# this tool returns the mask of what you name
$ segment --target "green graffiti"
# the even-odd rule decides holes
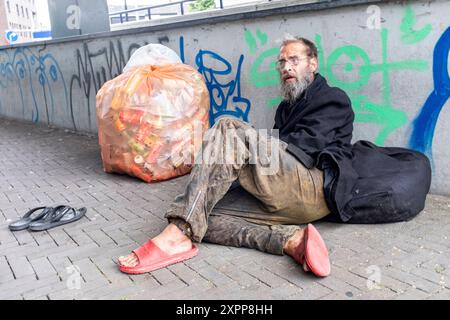
[[[383,104],[378,104],[368,101],[368,98],[360,95],[348,94],[352,102],[352,106],[355,112],[355,122],[361,123],[380,124],[381,128],[376,138],[375,143],[382,146],[390,134],[407,123],[408,120],[404,112]]]
[[[368,54],[362,49],[352,45],[341,47],[332,52],[328,58],[328,62],[326,65],[326,69],[325,74],[328,75],[328,81],[341,88],[346,91],[355,90],[360,89],[367,84],[370,78],[371,74],[369,70],[370,66],[370,60]],[[349,82],[341,80],[333,73],[332,68],[337,65],[339,65],[338,61],[342,58],[340,57],[346,57],[351,61],[344,64],[344,72],[351,72],[355,69],[354,64],[359,60],[363,61],[359,71],[359,80]]]
[[[244,36],[247,44],[249,48],[250,53],[253,55],[255,54],[258,48],[258,46],[256,40],[250,31],[246,30]],[[262,32],[258,29],[256,32],[256,34],[262,46],[266,45],[268,39],[267,34],[266,34]]]
[[[265,51],[257,57],[251,69],[250,75],[252,83],[258,88],[280,85],[280,78],[277,70],[276,69],[276,59],[272,59],[268,60],[269,57],[277,56],[279,52],[278,48],[272,48]],[[261,70],[261,67],[266,60],[269,61],[268,67],[270,67],[265,71]]]
[[[416,23],[416,16],[411,6],[407,6],[404,17],[403,17],[400,29],[402,33],[401,39],[403,43],[408,44],[413,44],[421,41],[426,38],[429,34],[431,32],[432,28],[431,24],[425,25],[422,29],[418,30],[413,29]]]
[[[257,49],[257,45],[256,40],[253,36],[250,31],[246,30],[244,34],[245,40],[249,49],[250,53],[253,55],[256,53]]]
[[[314,39],[318,49],[319,71],[329,82],[331,86],[336,86],[344,90],[350,97],[355,114],[355,122],[373,124],[380,127],[374,142],[381,146],[385,145],[386,140],[393,132],[402,127],[408,122],[407,114],[393,106],[391,96],[391,85],[390,76],[393,71],[413,71],[422,72],[430,68],[426,60],[412,60],[388,61],[388,37],[389,33],[387,29],[382,29],[380,33],[381,41],[381,60],[378,64],[364,49],[355,45],[347,45],[336,48],[327,56],[322,43],[322,37],[317,34]],[[259,89],[281,85],[275,63],[279,51],[277,47],[267,48],[258,55],[258,41],[264,46],[267,42],[267,35],[257,29],[255,37],[249,30],[245,32],[245,40],[251,54],[256,57],[250,69],[249,77],[252,84]],[[367,87],[374,74],[381,74],[381,83],[379,88],[381,95],[378,101],[373,101],[359,92]],[[267,105],[272,108],[277,106],[283,99],[279,96],[267,99]],[[407,12],[409,31],[415,23],[414,16]],[[416,39],[424,39],[422,34],[419,38],[416,33]],[[425,28],[419,33],[424,33]]]
[[[318,53],[318,72],[322,74],[324,74],[323,69],[323,62],[325,61],[323,49],[321,36],[317,34],[316,33],[314,41],[316,45]]]
[[[347,92],[351,100],[355,113],[355,121],[362,123],[373,123],[382,127],[375,140],[375,144],[384,145],[386,140],[391,133],[405,125],[408,120],[405,113],[401,110],[395,109],[391,102],[391,96],[390,73],[394,71],[406,70],[419,71],[424,71],[428,69],[428,62],[421,60],[409,60],[393,62],[389,62],[387,49],[388,29],[381,29],[382,62],[377,64],[371,62],[369,56],[362,48],[352,45],[343,46],[336,49],[330,54],[327,61],[325,60],[321,37],[317,34],[315,39],[320,53],[319,57],[322,68],[323,75],[329,80],[330,84],[339,87]],[[382,82],[380,87],[382,100],[381,103],[374,103],[358,93],[363,87],[367,86],[373,74],[380,72],[382,75]],[[354,79],[348,80],[355,73]]]
[[[259,29],[256,31],[257,35],[258,38],[263,46],[266,45],[268,39],[267,34],[266,34],[262,32]]]
[[[277,107],[283,100],[284,99],[280,96],[274,98],[270,98],[267,102],[267,105],[271,108]]]
[[[280,82],[279,74],[276,68],[276,61],[279,51],[278,47],[273,47],[265,50],[258,55],[251,67],[250,74],[250,82],[257,88],[261,88],[279,86]],[[268,38],[266,34],[257,29],[256,33],[257,40],[249,30],[245,31],[244,36],[251,55],[255,55],[258,49],[257,39],[262,46],[266,46]],[[266,105],[270,108],[276,107],[282,100],[281,96],[267,99]]]

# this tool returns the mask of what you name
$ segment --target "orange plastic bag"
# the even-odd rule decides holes
[[[202,76],[193,68],[184,64],[177,63],[158,66],[148,65],[133,67],[114,79],[104,84],[97,94],[96,103],[99,141],[102,159],[105,172],[123,173],[137,177],[147,182],[162,181],[189,173],[201,143],[194,143],[194,125],[200,123],[202,137],[209,126],[209,94]]]

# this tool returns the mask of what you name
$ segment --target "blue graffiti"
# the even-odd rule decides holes
[[[11,55],[8,50],[0,50],[0,89],[6,92],[0,96],[7,97],[11,97],[12,102],[19,97],[22,110],[22,118],[37,123],[40,119],[40,113],[39,106],[45,105],[45,111],[47,123],[54,122],[56,102],[53,88],[56,84],[60,84],[64,87],[65,101],[67,106],[68,98],[66,92],[66,86],[63,75],[57,62],[51,54],[40,56],[35,55],[29,48],[17,48]],[[16,103],[8,103],[12,107],[16,107]],[[2,113],[7,113],[3,109]],[[59,90],[55,90],[59,94]]]
[[[209,91],[211,108],[210,109],[210,125],[213,125],[218,117],[224,115],[230,115],[248,122],[248,117],[251,106],[251,102],[242,96],[240,81],[242,64],[244,59],[243,55],[240,56],[236,73],[234,80],[222,82],[219,79],[220,76],[227,76],[231,74],[233,69],[231,64],[225,59],[216,53],[206,50],[200,50],[196,56],[195,60],[199,71],[204,77]],[[228,108],[230,97],[234,110]],[[208,62],[214,62],[211,64],[216,66],[215,68],[209,66]],[[221,63],[220,67],[216,65]]]
[[[182,36],[180,36],[179,44],[180,50],[180,58],[183,64],[184,62],[185,64],[185,60],[184,45],[184,37]]]
[[[448,60],[450,49],[450,27],[448,27],[436,44],[434,52],[433,71],[434,89],[428,98],[420,113],[414,121],[412,134],[410,140],[410,147],[424,153],[432,160],[432,146],[435,129],[440,112],[450,96],[450,79],[448,71]]]
[[[224,77],[229,78],[228,75],[232,74],[233,70],[232,65],[225,59],[216,53],[208,50],[200,50],[197,54],[195,60],[198,70],[204,77],[210,96],[210,126],[214,124],[217,118],[223,115],[230,115],[248,122],[248,118],[251,106],[251,102],[242,96],[240,83],[241,75],[241,69],[244,58],[243,54],[240,56],[236,73],[234,80],[229,81],[225,80],[220,81],[218,77]],[[179,49],[181,61],[185,64],[185,49],[184,38],[182,35],[179,40]],[[230,97],[234,110],[228,108]],[[212,65],[217,67],[209,67]]]

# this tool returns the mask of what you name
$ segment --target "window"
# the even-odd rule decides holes
[[[26,16],[28,20],[29,18],[29,12],[27,7],[26,9]]]
[[[10,5],[10,1],[7,1],[7,5],[8,13],[11,13]]]
[[[19,7],[18,3],[17,5],[16,3],[17,15],[18,16],[20,16]]]
[[[24,10],[23,6],[21,6],[22,17],[25,17]]]

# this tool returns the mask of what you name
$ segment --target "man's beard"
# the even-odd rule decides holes
[[[313,79],[313,77],[308,77],[310,76],[306,75],[301,77],[297,77],[296,76],[297,80],[293,82],[287,82],[282,79],[281,91],[282,97],[290,103],[291,103],[295,102],[311,83]]]

